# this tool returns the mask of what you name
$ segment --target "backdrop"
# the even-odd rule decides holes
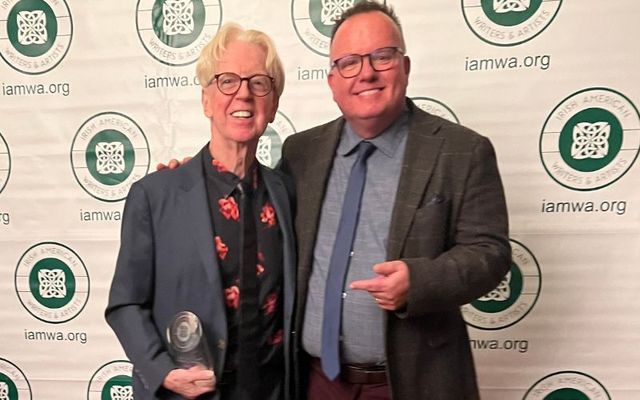
[[[200,109],[200,89],[195,78],[194,60],[222,23],[232,20],[272,35],[285,63],[287,80],[279,111],[260,144],[259,159],[270,166],[278,161],[284,137],[339,116],[326,83],[329,35],[334,17],[355,0],[0,0],[0,400],[131,399],[131,366],[103,316],[119,243],[119,228],[124,199],[132,182],[153,171],[157,162],[196,153],[209,138],[208,123]],[[636,161],[640,145],[640,50],[640,3],[633,0],[397,0],[391,1],[403,23],[412,68],[408,94],[425,110],[468,126],[489,137],[495,145],[509,203],[513,267],[497,289],[463,308],[475,354],[483,400],[528,399],[599,399],[634,400],[640,399],[640,168]]]

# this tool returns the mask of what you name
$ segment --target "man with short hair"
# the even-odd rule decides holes
[[[262,32],[227,22],[202,50],[196,69],[201,91],[202,111],[210,122],[209,141],[188,165],[176,170],[158,172],[142,178],[131,187],[125,205],[119,254],[105,315],[133,365],[133,395],[136,400],[181,399],[216,400],[289,400],[291,368],[290,353],[291,318],[294,302],[295,248],[288,180],[280,173],[259,165],[255,157],[258,141],[274,118],[284,86],[284,70],[271,38]]]
[[[308,354],[309,370],[308,399],[329,399],[462,400],[479,398],[468,333],[459,308],[493,289],[509,269],[511,257],[505,199],[493,148],[488,139],[466,128],[419,110],[405,95],[411,66],[399,21],[390,7],[364,0],[345,12],[335,26],[331,41],[329,85],[343,116],[329,123],[289,137],[284,143],[281,168],[293,176],[297,191],[296,231],[299,255],[294,345]]]

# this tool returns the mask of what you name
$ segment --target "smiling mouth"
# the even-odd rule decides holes
[[[382,89],[378,88],[374,88],[376,89],[371,89],[367,90],[357,93],[358,96],[368,96],[373,95],[377,93],[382,91]]]
[[[238,110],[240,111],[235,111],[231,113],[231,117],[232,116],[236,118],[251,118],[253,115],[253,113],[249,111],[243,110]]]

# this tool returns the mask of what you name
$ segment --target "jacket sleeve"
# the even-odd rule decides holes
[[[481,137],[472,150],[458,205],[452,208],[454,214],[449,216],[451,222],[448,226],[450,243],[445,251],[434,257],[419,257],[401,259],[408,265],[410,272],[410,285],[406,313],[399,313],[400,317],[418,316],[428,313],[453,309],[470,302],[487,293],[498,285],[511,266],[511,252],[508,236],[508,219],[504,193],[493,148],[488,139]],[[443,231],[448,228],[443,222]]]
[[[127,355],[134,365],[134,374],[138,375],[146,389],[151,393],[156,393],[162,386],[162,382],[170,370],[177,368],[167,351],[153,321],[152,311],[154,295],[155,262],[154,257],[154,234],[148,197],[142,184],[136,183],[131,188],[125,204],[121,233],[121,245],[117,261],[116,268],[110,291],[108,304],[105,314],[106,320],[115,332]]]

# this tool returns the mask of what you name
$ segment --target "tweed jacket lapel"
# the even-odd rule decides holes
[[[323,201],[335,153],[340,137],[340,133],[345,120],[339,119],[329,125],[327,129],[321,132],[311,139],[310,147],[308,150],[310,159],[300,179],[304,184],[303,190],[298,189],[298,200],[297,221],[296,225],[299,250],[299,271],[300,277],[299,282],[307,282],[311,269],[314,249]]]
[[[412,102],[408,101],[409,113],[409,129],[405,153],[402,166],[401,173],[393,209],[387,248],[387,260],[399,259],[402,253],[405,240],[412,222],[415,212],[422,200],[437,161],[444,138],[435,136],[440,126],[438,120],[418,109]]]

